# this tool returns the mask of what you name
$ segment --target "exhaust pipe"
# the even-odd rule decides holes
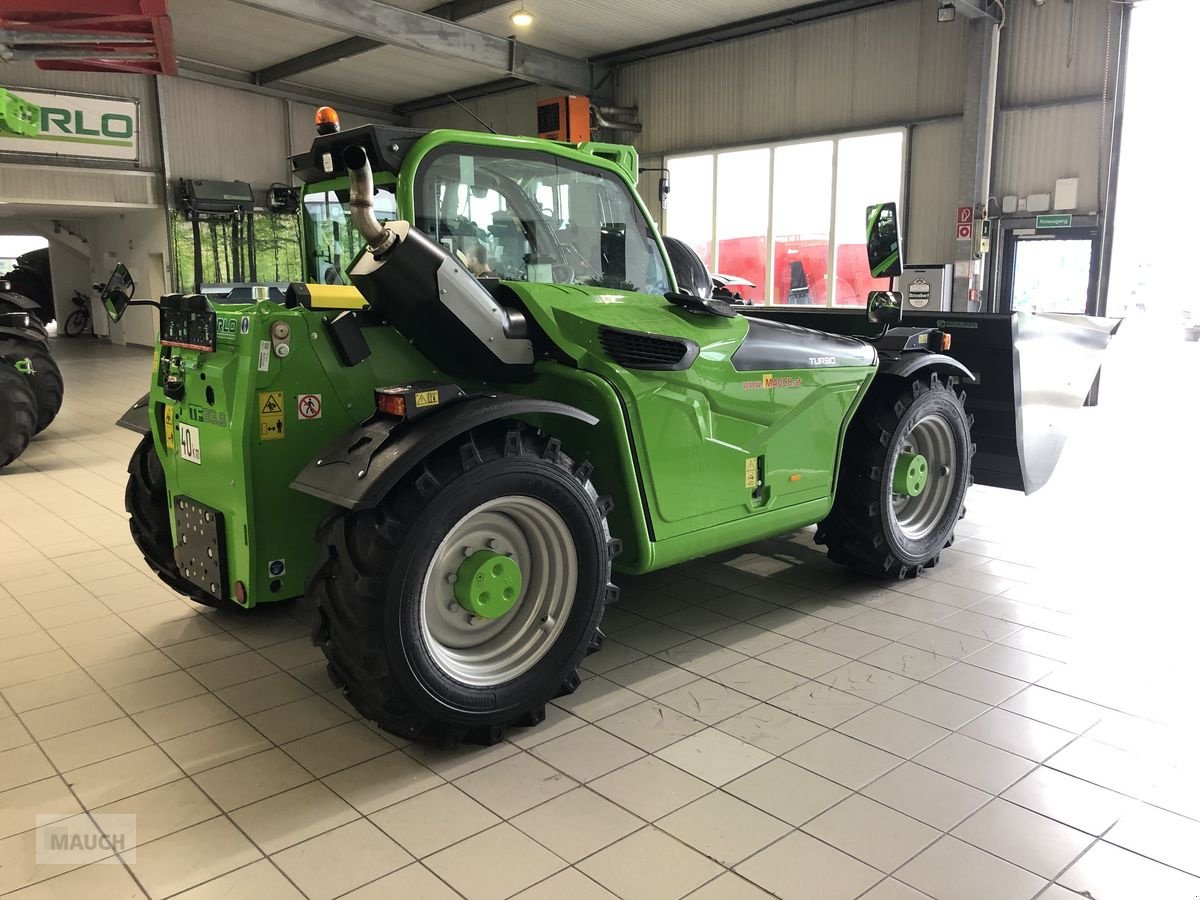
[[[374,213],[372,169],[364,148],[354,145],[343,150],[343,161],[350,180],[351,221],[368,245],[347,273],[375,314],[406,336],[439,370],[452,375],[469,375],[485,378],[528,378],[534,358],[527,325],[520,310],[505,308],[469,270],[463,259],[404,220],[381,224]]]
[[[349,178],[351,217],[354,226],[364,238],[368,246],[377,259],[388,253],[398,240],[404,238],[380,223],[374,212],[373,199],[374,190],[372,169],[365,150],[359,146],[350,146],[343,151],[343,159]]]

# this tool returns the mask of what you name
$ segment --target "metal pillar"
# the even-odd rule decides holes
[[[974,301],[979,301],[984,269],[984,254],[979,252],[982,223],[987,216],[991,177],[999,52],[1000,22],[989,15],[979,15],[968,20],[966,81],[959,169],[959,206],[973,208],[972,240],[956,240],[952,306],[955,311],[966,311],[977,306]]]

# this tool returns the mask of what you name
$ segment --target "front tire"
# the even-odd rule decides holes
[[[970,472],[974,449],[970,436],[971,418],[964,410],[965,394],[959,396],[934,373],[906,382],[893,378],[875,386],[855,417],[846,438],[835,502],[830,514],[817,529],[816,542],[827,545],[830,559],[872,575],[900,579],[917,576],[938,563],[941,551],[953,543],[955,527],[965,512],[964,499],[972,480]]]
[[[555,439],[516,423],[480,428],[430,455],[373,509],[332,514],[318,530],[321,558],[307,589],[318,603],[319,617],[313,640],[325,651],[331,675],[357,709],[383,729],[410,739],[445,745],[497,742],[509,726],[533,726],[543,720],[545,702],[576,689],[580,660],[601,645],[600,619],[617,592],[610,583],[611,561],[620,544],[610,539],[605,516],[612,502],[598,496],[590,480],[591,464],[574,464]],[[487,596],[473,615],[458,584],[485,556],[496,572],[517,570],[517,580],[497,582],[509,600],[489,612]]]
[[[219,609],[241,608],[230,601],[226,601],[209,594],[187,580],[180,574],[174,556],[174,541],[171,525],[165,475],[151,436],[146,434],[132,455],[127,470],[129,474],[125,497],[125,505],[130,518],[131,536],[153,572],[172,590],[199,604]]]

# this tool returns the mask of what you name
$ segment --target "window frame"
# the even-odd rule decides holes
[[[599,164],[603,158],[581,160],[562,154],[552,153],[557,166],[610,182],[621,191],[631,213],[640,219],[641,226],[645,228],[648,246],[658,258],[666,290],[674,290],[674,276],[660,234],[634,186],[618,167]],[[409,187],[411,194],[413,223],[417,222],[420,216],[426,179],[430,168],[443,157],[453,155],[519,160],[526,159],[537,162],[545,162],[546,150],[460,140],[455,140],[437,144],[422,154],[412,171]],[[638,287],[637,292],[646,292]]]

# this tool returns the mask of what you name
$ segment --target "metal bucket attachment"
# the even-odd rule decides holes
[[[1098,379],[1103,353],[1122,320],[1050,313],[977,314],[905,311],[903,325],[943,329],[953,335],[949,354],[974,372],[977,381],[967,386],[967,411],[975,417],[972,435],[977,447],[972,472],[976,483],[1032,493],[1045,485],[1054,471],[1074,421]],[[776,319],[840,334],[872,337],[880,328],[868,322],[862,310],[848,310],[776,307],[742,307],[738,310],[751,317]]]

